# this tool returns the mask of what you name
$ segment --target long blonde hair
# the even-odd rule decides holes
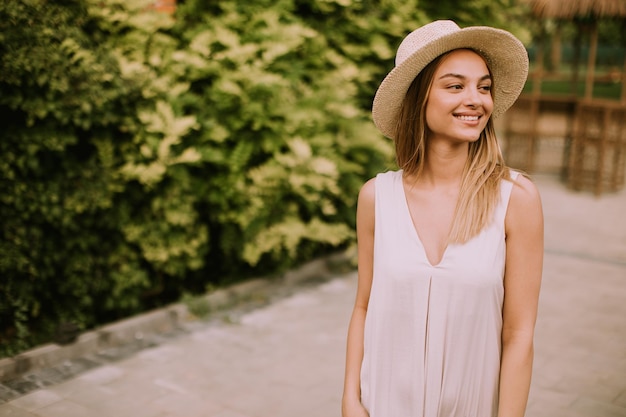
[[[490,119],[478,140],[469,144],[468,157],[463,171],[460,190],[453,221],[448,239],[452,243],[464,243],[481,232],[491,221],[500,197],[499,184],[502,179],[510,180],[510,170],[505,165],[495,132],[493,121]],[[394,140],[398,165],[406,174],[419,178],[423,171],[427,145],[426,106],[434,75],[445,54],[435,59],[421,71],[410,86],[402,103]]]

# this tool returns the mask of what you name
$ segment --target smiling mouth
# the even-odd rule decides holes
[[[459,115],[455,115],[455,117],[463,121],[476,121],[478,120],[480,116],[473,116]]]

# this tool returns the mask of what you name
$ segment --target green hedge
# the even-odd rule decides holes
[[[183,295],[254,275],[280,272],[303,261],[354,243],[354,208],[360,184],[376,172],[393,166],[390,145],[372,126],[369,111],[374,88],[390,67],[397,43],[410,30],[427,20],[416,0],[316,0],[180,1],[175,17],[151,11],[149,0],[9,0],[0,4],[0,115],[2,127],[0,170],[0,357],[55,339],[55,333],[69,323],[82,330],[177,300]]]
[[[353,241],[354,205],[360,183],[375,171],[389,164],[389,145],[372,128],[367,112],[357,104],[358,82],[364,71],[329,45],[325,36],[296,16],[293,2],[250,2],[239,9],[234,2],[213,3],[212,10],[200,10],[203,2],[183,4],[175,18],[145,10],[148,3],[141,1],[11,1],[0,6],[0,115],[2,119],[0,213],[3,223],[0,245],[0,355],[10,355],[53,338],[60,325],[71,322],[81,330],[178,299],[185,292],[195,293],[230,280],[280,270]]]

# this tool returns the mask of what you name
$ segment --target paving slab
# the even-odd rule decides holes
[[[266,306],[230,316],[228,320],[199,323],[189,330],[110,361],[92,366],[62,382],[46,386],[0,404],[0,417],[201,417],[339,417],[343,374],[346,332],[356,288],[356,273],[350,270],[316,286],[305,286],[288,296],[277,299]],[[543,198],[546,223],[546,250],[543,282],[536,333],[534,372],[527,417],[626,417],[626,191],[596,197],[591,194],[570,192],[553,177],[535,177]]]

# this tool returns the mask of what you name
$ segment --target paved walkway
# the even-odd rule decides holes
[[[345,337],[356,286],[356,274],[348,273],[316,287],[307,287],[293,295],[256,310],[231,318],[231,322],[208,324],[125,359],[93,369],[70,380],[25,395],[0,406],[1,417],[339,417],[342,385]],[[626,417],[626,191],[597,199],[590,194],[569,192],[552,177],[540,177],[535,180],[542,191],[546,221],[546,250],[544,280],[537,326],[535,370],[527,417]]]

